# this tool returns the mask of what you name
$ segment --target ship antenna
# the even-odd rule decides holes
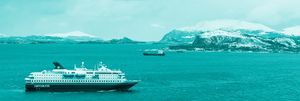
[[[83,68],[84,67],[84,63],[83,61],[81,67]]]
[[[74,69],[76,69],[77,68],[75,63],[74,65]]]
[[[102,67],[103,65],[102,61],[99,62],[99,67]]]

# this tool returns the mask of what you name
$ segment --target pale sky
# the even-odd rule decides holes
[[[0,33],[8,35],[38,35],[76,31],[80,31],[104,38],[102,39],[118,38],[126,36],[135,40],[152,41],[160,40],[164,34],[176,28],[193,25],[199,22],[204,21],[223,19],[232,19],[264,24],[274,29],[279,30],[289,27],[300,25],[300,0],[0,0]]]

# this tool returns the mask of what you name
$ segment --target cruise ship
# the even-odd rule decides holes
[[[106,65],[100,63],[97,68],[92,70],[88,69],[84,66],[84,62],[83,61],[80,67],[76,67],[76,65],[74,65],[74,70],[69,70],[63,67],[60,63],[56,62],[53,62],[54,66],[55,66],[53,70],[44,70],[40,72],[33,72],[29,74],[30,75],[25,78],[25,87],[26,91],[93,91],[114,90],[127,90],[135,85],[140,81],[138,80],[127,80],[125,77],[125,73],[119,70],[114,70],[108,69]]]

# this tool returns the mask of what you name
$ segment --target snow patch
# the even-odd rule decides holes
[[[282,44],[286,46],[296,47],[297,43],[296,45],[295,41],[289,38],[275,38],[274,41]]]
[[[240,43],[235,43],[237,44],[232,44],[229,46],[242,47],[251,47],[249,48],[254,47],[258,47],[258,46],[252,43],[244,43],[246,44]]]
[[[182,38],[191,39],[189,38],[194,38],[196,36],[183,36]]]
[[[233,37],[242,38],[246,38],[238,32],[229,32],[221,30],[215,30],[217,31],[212,31],[201,34],[201,37],[205,38],[209,38],[215,36],[224,36]]]

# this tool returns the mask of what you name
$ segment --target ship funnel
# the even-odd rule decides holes
[[[58,62],[53,62],[53,63],[55,67],[54,69],[66,69]]]

